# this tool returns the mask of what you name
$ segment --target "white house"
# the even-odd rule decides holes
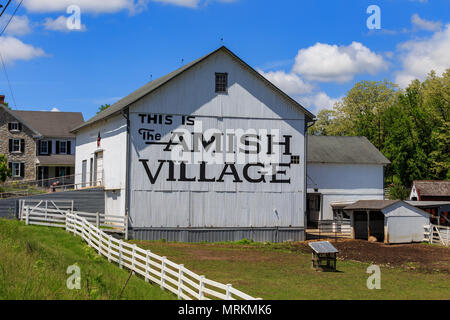
[[[76,170],[78,181],[82,186],[103,185],[106,191],[105,211],[111,214],[128,214],[133,237],[143,239],[162,239],[185,241],[219,241],[249,238],[259,241],[303,240],[305,236],[306,180],[306,128],[314,116],[225,47],[222,47],[163,77],[152,81],[73,130],[76,134]]]
[[[347,217],[342,207],[360,200],[384,200],[384,166],[391,163],[365,137],[323,136],[309,136],[307,154],[307,173],[308,223],[313,225],[322,220],[333,220],[336,216]]]

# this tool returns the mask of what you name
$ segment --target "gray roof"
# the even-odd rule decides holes
[[[307,163],[324,163],[347,164],[374,164],[385,165],[391,162],[365,137],[332,136],[308,136],[308,142]]]
[[[47,165],[62,165],[73,166],[75,163],[75,155],[51,154],[53,155],[45,156],[38,156],[39,164],[40,166]]]
[[[400,200],[360,200],[356,202],[345,207],[344,206],[344,210],[381,210],[391,206],[396,203],[402,201]]]
[[[24,122],[27,126],[29,125],[36,131],[40,133],[43,137],[66,138],[72,138],[76,136],[70,131],[74,126],[78,126],[84,122],[83,116],[81,112],[57,112],[35,111],[30,111],[12,110],[12,113]]]
[[[413,181],[413,183],[421,196],[450,196],[450,181],[430,180],[416,180],[418,181]]]
[[[299,108],[312,120],[316,117],[300,104],[278,88],[246,63],[227,48],[223,46],[218,49],[196,60],[191,62],[180,68],[162,77],[150,82],[117,102],[105,110],[101,112],[81,125],[72,128],[72,132],[75,132],[84,127],[90,125],[110,116],[118,114],[125,108],[164,85],[181,74],[215,54],[219,52],[224,52],[228,54],[264,82],[271,88],[281,94],[281,95]]]

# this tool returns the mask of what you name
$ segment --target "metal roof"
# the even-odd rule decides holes
[[[309,245],[316,253],[321,253],[319,254],[326,253],[337,253],[339,252],[330,242],[326,241],[322,241],[320,242],[310,242]]]
[[[308,146],[307,161],[310,163],[324,163],[347,164],[376,164],[383,165],[390,164],[390,161],[365,137],[333,136],[308,136]]]
[[[272,89],[276,91],[295,105],[311,119],[311,120],[315,118],[314,114],[305,109],[304,107],[281,90],[232,52],[224,46],[196,60],[191,62],[180,68],[162,77],[150,82],[114,104],[87,121],[83,124],[73,128],[71,132],[75,132],[82,128],[97,122],[103,119],[119,113],[131,104],[151,93],[155,90],[164,85],[181,74],[215,54],[219,52],[224,52],[228,54],[264,82]]]
[[[381,210],[391,206],[396,203],[401,202],[401,200],[360,200],[343,208],[345,209],[343,210]]]

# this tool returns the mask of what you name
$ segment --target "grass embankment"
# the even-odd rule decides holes
[[[371,261],[359,262],[348,260],[337,262],[338,272],[317,272],[311,269],[311,255],[306,245],[284,244],[262,244],[241,242],[232,244],[195,244],[137,241],[133,241],[143,248],[151,250],[160,255],[166,256],[174,262],[183,263],[186,267],[199,274],[223,283],[231,283],[236,288],[248,294],[265,299],[282,299],[286,300],[311,299],[450,299],[450,274],[446,272],[440,272],[418,268],[414,269],[411,262],[401,266],[391,266],[381,265],[381,290],[368,290],[366,283],[369,276],[366,271]]]
[[[72,235],[61,229],[32,226],[26,226],[22,222],[0,219],[0,299],[146,299],[150,300],[167,299],[176,299],[176,297],[166,291],[161,290],[159,286],[150,284],[133,275],[125,287],[130,272],[121,269],[116,265],[99,256],[94,250],[82,242],[81,238]],[[72,274],[66,274],[67,268],[75,264],[80,267],[81,275],[81,290],[69,290],[66,285],[67,279]]]

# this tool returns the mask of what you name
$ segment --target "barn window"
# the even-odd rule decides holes
[[[300,156],[291,156],[291,164],[300,164]]]
[[[228,74],[226,73],[216,73],[215,88],[216,93],[225,93],[227,92],[228,84]]]

